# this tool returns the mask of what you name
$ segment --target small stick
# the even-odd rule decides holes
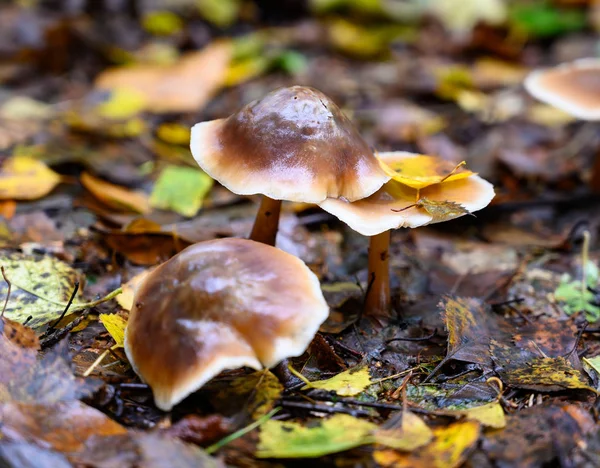
[[[0,318],[4,317],[5,312],[11,292],[11,287],[12,287],[11,283],[7,277],[3,266],[0,266],[0,270],[4,279],[8,286],[7,294],[5,300],[4,304]]]
[[[431,334],[423,337],[414,338],[406,337],[394,338],[386,341],[386,345],[387,344],[397,341],[406,341],[413,342],[426,341],[431,339],[435,337],[437,333],[437,327]]]
[[[74,289],[68,302],[60,317],[59,318],[53,325],[49,326],[49,329],[54,329],[62,320],[70,307],[78,290],[80,285],[79,281],[75,281]]]
[[[363,410],[355,409],[340,408],[324,405],[320,405],[308,403],[288,401],[281,401],[281,406],[285,408],[291,408],[302,409],[314,412],[320,412],[327,413],[331,414],[336,413],[348,414],[352,416],[369,416],[369,412]]]

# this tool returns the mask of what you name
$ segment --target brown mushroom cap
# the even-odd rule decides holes
[[[369,197],[351,203],[341,200],[329,199],[319,204],[321,208],[335,216],[360,234],[367,236],[373,236],[389,230],[404,227],[414,228],[425,225],[449,220],[464,214],[456,212],[437,218],[429,214],[425,210],[414,205],[418,198],[426,198],[430,200],[442,202],[449,201],[460,205],[469,212],[477,211],[488,205],[494,196],[494,190],[492,184],[478,176],[473,175],[468,178],[431,185],[418,191],[394,180],[389,181],[379,190]],[[391,165],[402,159],[416,156],[415,154],[404,152],[388,152],[379,154],[379,158],[387,164]]]
[[[533,72],[527,77],[524,84],[529,93],[538,99],[554,106],[580,119],[587,120],[600,120],[600,59],[594,58],[587,58],[564,64],[557,67]]]
[[[318,279],[300,259],[268,245],[244,239],[229,238],[194,244],[159,266],[146,277],[136,292],[126,332],[125,351],[134,369],[152,388],[156,405],[166,411],[225,369],[247,366],[257,369],[273,366],[285,358],[300,355],[305,351],[321,324],[328,317],[328,307],[323,297]]]
[[[192,128],[191,151],[198,164],[212,177],[233,192],[241,195],[262,194],[274,199],[300,202],[317,203],[327,198],[343,198],[353,201],[370,195],[380,188],[390,177],[383,171],[369,146],[358,133],[354,126],[333,101],[316,89],[298,86],[274,90],[261,99],[250,103],[226,119],[198,123]]]

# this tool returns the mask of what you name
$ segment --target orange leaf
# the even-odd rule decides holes
[[[132,191],[96,178],[89,174],[84,172],[81,176],[81,181],[85,188],[89,190],[96,198],[112,208],[125,211],[133,211],[139,213],[148,213],[150,209],[148,198],[144,193]]]

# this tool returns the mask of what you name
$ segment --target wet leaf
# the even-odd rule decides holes
[[[204,199],[206,197],[213,185],[213,179],[201,170],[188,167],[168,165],[161,173],[155,185],[150,200],[151,207],[168,210],[172,210],[184,216],[190,217],[195,216],[201,207]]]
[[[397,468],[457,468],[464,462],[468,454],[479,438],[480,426],[477,422],[465,421],[434,429],[434,440],[429,444],[409,454],[400,453],[393,450],[375,450],[374,455],[375,462],[384,467]]]
[[[394,417],[382,427],[373,432],[375,442],[397,450],[410,452],[428,444],[433,438],[433,432],[420,417],[409,411],[405,411]]]
[[[505,384],[516,387],[540,391],[560,391],[570,389],[582,389],[594,391],[581,372],[573,367],[565,357],[553,357],[527,356],[523,349],[513,349],[492,339],[490,346],[492,357],[497,366],[496,370]]]
[[[257,419],[269,413],[274,407],[277,400],[283,391],[283,386],[272,372],[268,370],[255,372],[249,375],[235,379],[230,384],[232,393],[231,398],[245,398],[247,409],[253,419]]]
[[[384,168],[393,179],[403,184],[416,189],[422,189],[431,185],[446,182],[463,179],[475,174],[464,168],[464,162],[457,165],[453,163],[434,156],[422,155],[418,155],[400,159],[389,165],[382,163]]]
[[[489,353],[490,335],[488,321],[488,313],[482,302],[476,298],[445,297],[440,305],[443,311],[443,316],[448,332],[448,355],[453,359],[476,363],[489,367],[492,365]]]
[[[346,370],[329,379],[311,382],[302,389],[310,388],[334,391],[341,396],[352,396],[360,394],[372,383],[370,376],[368,366],[365,366]]]
[[[554,465],[553,460],[558,461],[563,455],[571,452],[577,445],[581,444],[584,436],[594,430],[595,424],[592,418],[588,412],[574,405],[554,406],[537,406],[527,408],[508,416],[505,430],[491,432],[484,437],[482,444],[482,449],[496,466],[508,467],[513,466],[524,466],[529,467]]]
[[[328,419],[316,420],[309,421],[305,424],[272,420],[267,421],[261,426],[258,446],[256,454],[257,458],[315,458],[350,449],[371,442],[370,434],[378,428],[375,424],[343,414],[337,414]]]
[[[88,441],[84,450],[70,455],[71,461],[81,466],[106,467],[132,467],[155,468],[171,467],[184,468],[226,468],[222,462],[209,456],[200,448],[160,434],[151,432],[144,433],[131,431],[125,434],[103,437],[96,437]]]
[[[107,98],[94,109],[98,116],[106,119],[125,120],[134,117],[144,110],[146,106],[146,99],[144,95],[138,91],[121,88],[117,88],[109,91]]]
[[[600,377],[600,355],[590,358],[583,358],[583,361],[589,365],[594,370],[596,374]]]
[[[212,43],[202,50],[185,54],[176,62],[170,66],[150,65],[134,65],[127,67],[106,70],[99,75],[96,81],[96,87],[100,89],[117,89],[132,90],[143,95],[146,101],[146,110],[157,113],[174,112],[194,112],[202,108],[224,83],[225,74],[231,57],[231,43],[226,41]]]
[[[23,442],[9,442],[3,441],[0,445],[0,465],[6,468],[73,468],[65,456],[56,452],[38,447],[37,445]]]
[[[101,314],[99,319],[113,339],[116,342],[115,347],[124,347],[124,341],[125,329],[127,324],[126,320],[119,315],[115,314]]]
[[[125,310],[130,311],[133,306],[133,302],[135,293],[137,287],[145,277],[149,274],[152,269],[148,269],[138,274],[132,278],[126,283],[122,285],[123,293],[119,295],[116,299],[120,306]]]
[[[112,208],[123,211],[131,211],[142,214],[150,212],[150,207],[148,198],[143,192],[134,192],[94,177],[84,171],[81,176],[81,182],[96,198]]]
[[[4,162],[0,175],[0,199],[32,200],[43,197],[53,190],[61,182],[61,176],[50,169],[42,162],[27,156],[16,156],[8,159]]]
[[[32,442],[48,447],[61,452],[74,452],[83,448],[87,440],[94,436],[106,436],[127,433],[126,429],[99,411],[76,400],[47,404],[3,403],[0,407],[0,415],[3,423],[0,429],[3,436],[13,440]]]
[[[471,213],[460,204],[450,201],[437,201],[422,197],[415,204],[416,207],[423,210],[432,217],[434,221],[440,221],[466,215]]]
[[[76,282],[80,281],[80,274],[65,263],[50,256],[31,256],[15,252],[9,253],[0,253],[0,264],[4,267],[7,278],[12,282],[12,288],[5,314],[6,317],[21,323],[28,321],[28,325],[34,329],[59,318],[72,294]],[[81,287],[73,302],[70,311],[76,311],[78,305],[82,303]],[[5,297],[8,291],[7,284],[3,280],[0,284],[0,297]]]

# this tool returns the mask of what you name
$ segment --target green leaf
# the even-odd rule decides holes
[[[203,200],[210,190],[213,184],[213,180],[205,173],[201,170],[187,167],[169,165],[163,171],[159,177],[154,187],[150,200],[151,206],[161,209],[172,210],[184,216],[190,217],[195,215],[202,206]]]
[[[344,414],[337,414],[330,418],[322,420],[313,420],[303,425],[299,423],[270,420],[265,423],[261,428],[256,456],[260,458],[314,458],[350,449],[374,441],[370,434],[378,428],[375,424]]]
[[[563,303],[563,308],[567,314],[572,314],[580,311],[584,311],[586,315],[586,319],[591,322],[594,322],[600,318],[600,307],[593,305],[595,297],[593,293],[586,288],[583,290],[581,280],[572,280],[571,275],[565,274],[561,279],[561,281],[554,293],[555,299]],[[586,281],[588,286],[594,287],[598,284],[599,272],[598,266],[592,261],[587,261]]]
[[[569,32],[583,30],[586,26],[586,14],[584,10],[570,9],[560,9],[553,6],[544,0],[522,5],[516,4],[509,14],[509,21],[514,28],[519,31],[533,37],[542,38],[556,36]]]
[[[198,0],[197,3],[200,14],[208,21],[219,27],[224,28],[232,25],[238,17],[241,5],[241,0]]]
[[[166,36],[174,34],[180,31],[183,27],[183,23],[180,17],[174,13],[169,11],[154,11],[145,14],[142,20],[142,25],[146,31],[153,35]]]

